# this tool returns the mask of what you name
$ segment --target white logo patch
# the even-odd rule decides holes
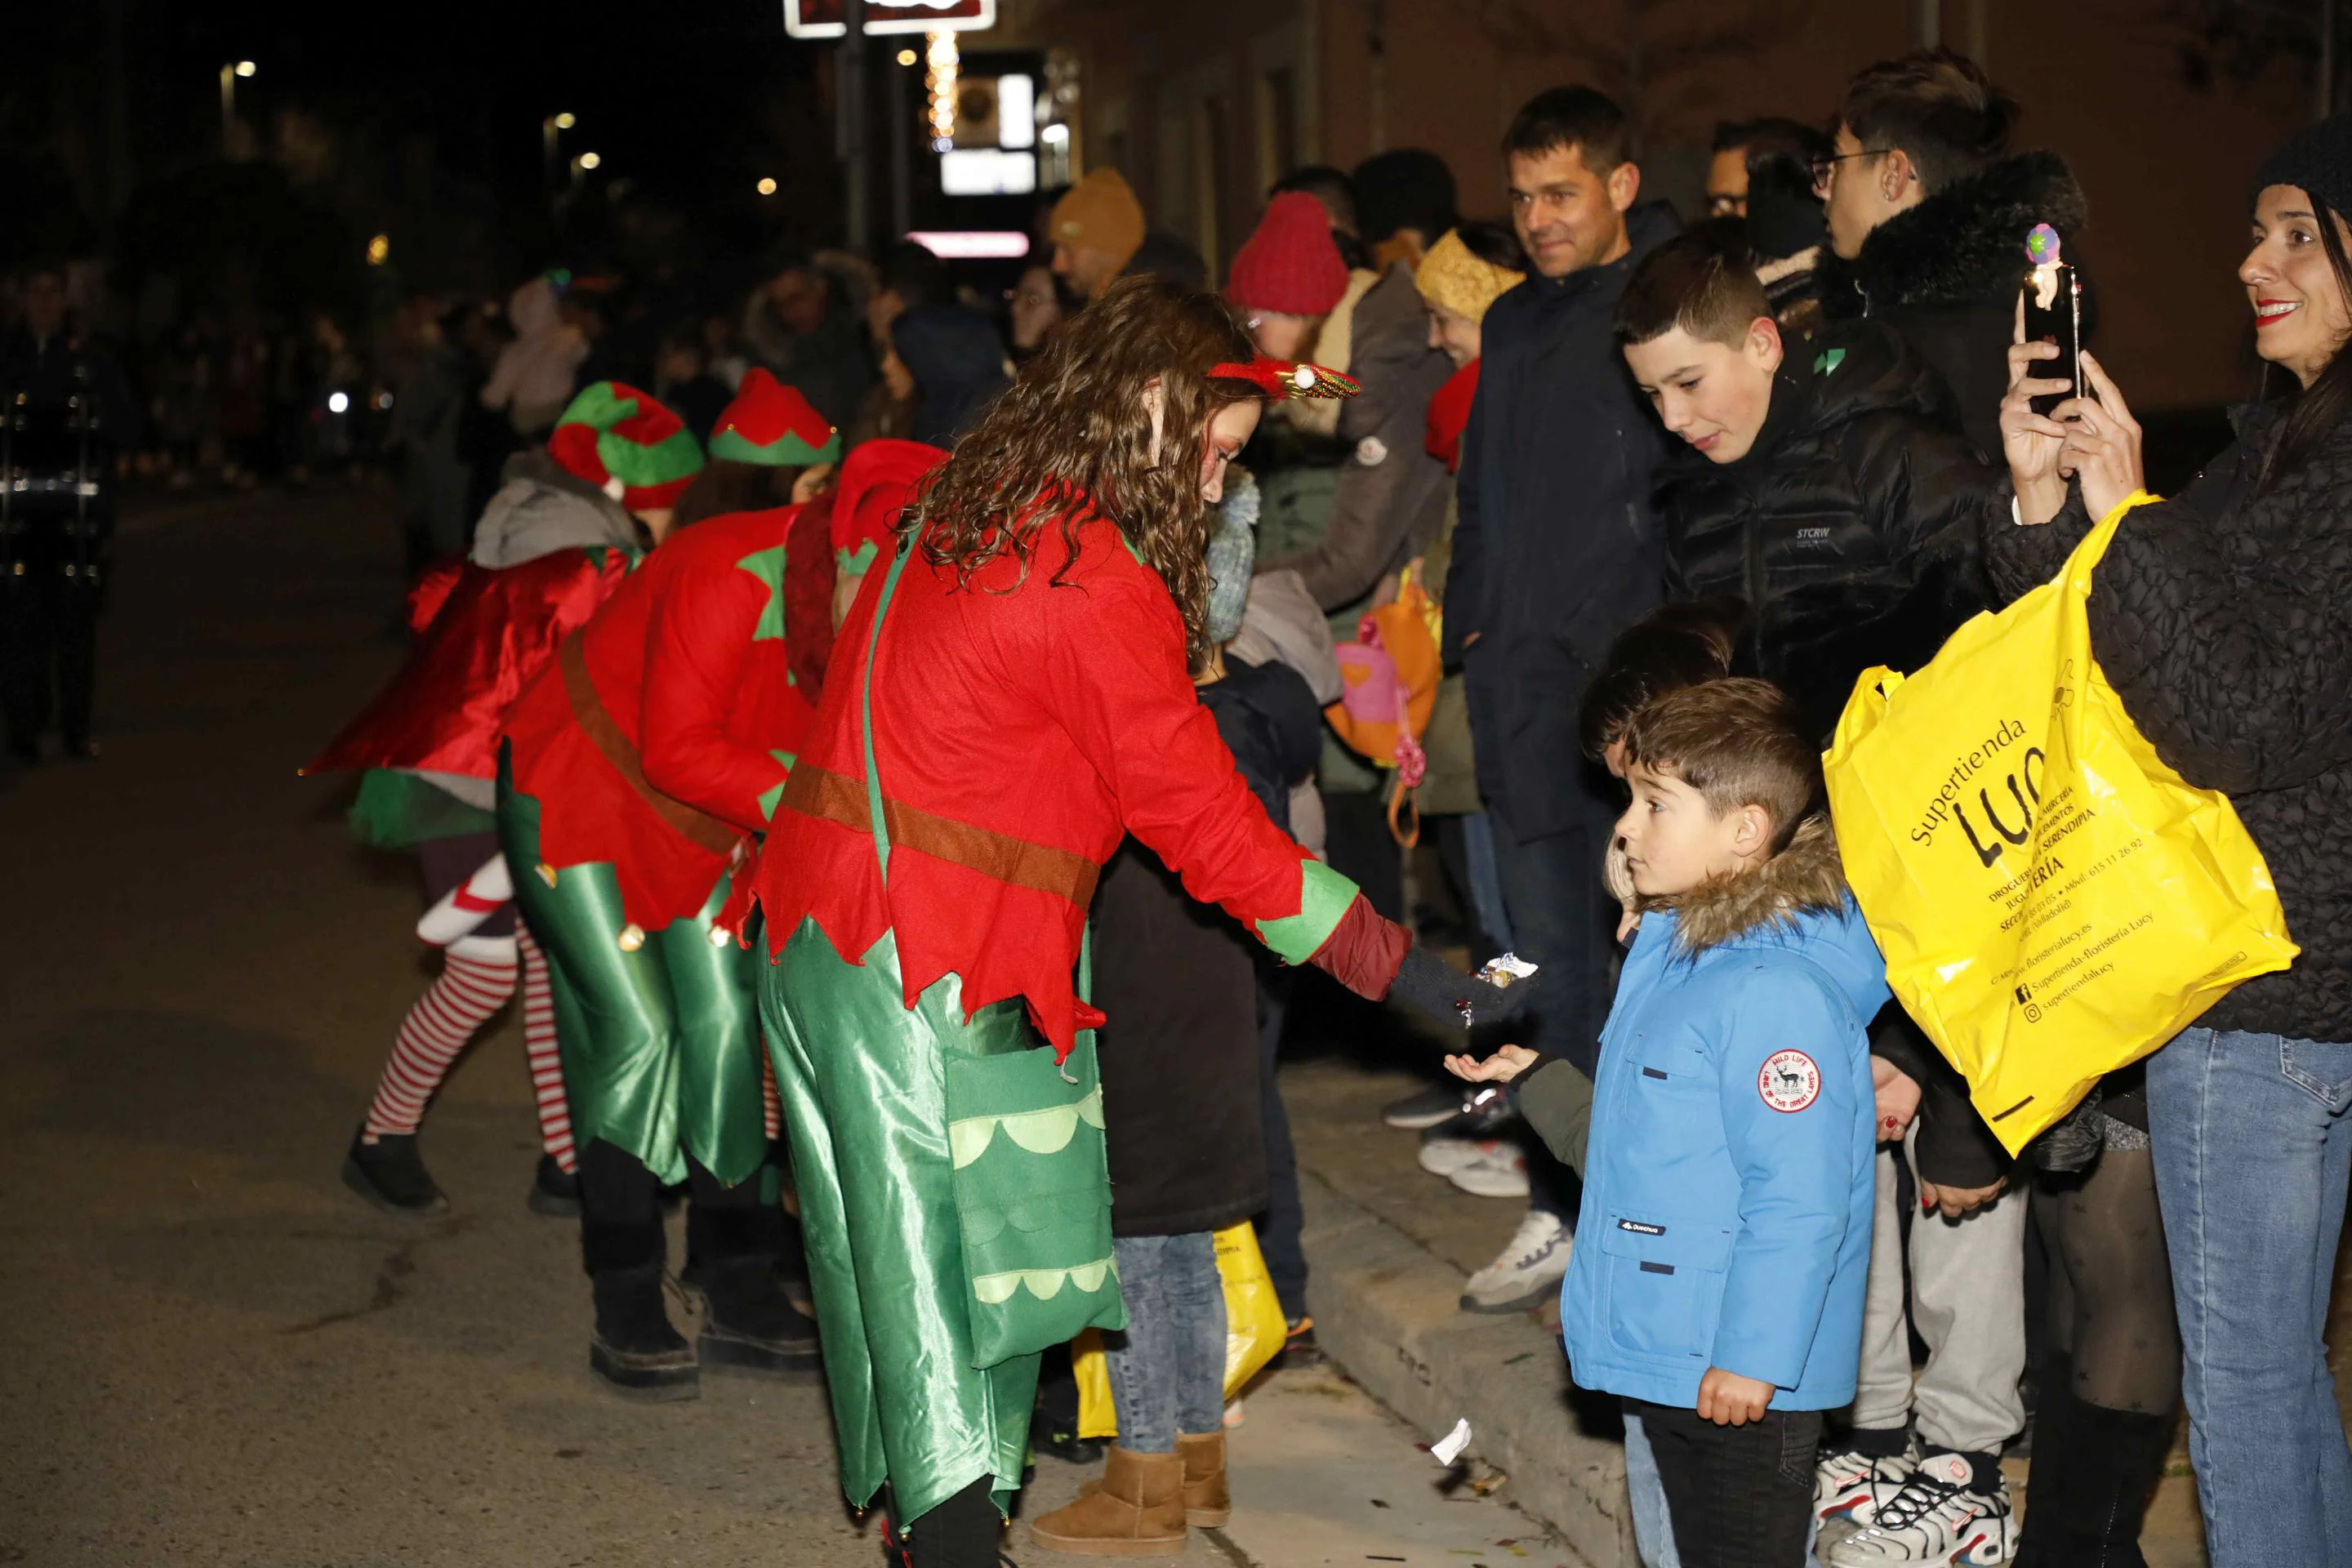
[[[1817,1100],[1821,1088],[1821,1071],[1807,1053],[1792,1048],[1777,1052],[1766,1060],[1759,1073],[1758,1085],[1759,1094],[1767,1105],[1779,1113],[1793,1113],[1805,1110]]]
[[[1384,461],[1389,453],[1385,445],[1377,436],[1366,436],[1357,445],[1354,451],[1355,460],[1362,466],[1370,467],[1378,466]]]

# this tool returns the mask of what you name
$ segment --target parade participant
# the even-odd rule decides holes
[[[408,1012],[342,1172],[346,1185],[388,1212],[427,1216],[448,1206],[419,1155],[415,1134],[427,1104],[476,1031],[512,996],[520,969],[527,1046],[544,1150],[530,1202],[541,1213],[568,1216],[579,1205],[572,1141],[544,956],[508,908],[512,881],[499,850],[493,815],[497,732],[517,696],[620,585],[651,539],[658,538],[699,458],[653,446],[677,421],[630,389],[600,383],[567,408],[548,448],[519,454],[477,526],[468,560],[428,571],[411,594],[411,620],[419,640],[400,673],[304,771],[365,770],[351,818],[362,843],[419,855],[428,913],[419,933],[445,949],[444,973]]]
[[[844,463],[829,512],[836,576],[833,605],[833,623],[837,628],[845,618],[865,577],[886,549],[896,550],[896,529],[914,485],[949,456],[943,448],[908,440],[877,439],[857,446]]]
[[[2088,609],[2093,651],[2138,731],[2190,785],[2224,791],[2261,851],[2302,952],[2291,968],[2239,986],[2146,1061],[2145,1130],[2177,1307],[2191,1458],[2212,1568],[2352,1565],[2352,1463],[2325,1343],[2338,1242],[2352,1184],[2352,708],[2345,685],[2352,653],[2343,605],[2352,588],[2352,115],[2312,125],[2272,155],[2253,177],[2251,247],[2239,268],[2261,358],[2294,379],[2288,396],[2239,411],[2236,439],[2177,497],[2132,509],[2095,571]],[[2070,1287],[2094,1272],[2109,1310],[2091,1343],[2077,1331],[2064,1411],[2066,1503],[2032,1554],[2039,1563],[2126,1563],[2113,1525],[2138,1518],[2171,1428],[2164,1342],[2134,1331],[2151,1314],[2125,1299],[2158,1255],[2113,1223],[2150,1208],[2116,1174],[2105,1237],[2062,1227],[2061,1247],[2095,1240],[2092,1253],[2064,1260]],[[1988,559],[1999,585],[2015,595],[2049,580],[2095,521],[2143,492],[2140,425],[2099,360],[2079,356],[2086,390],[2038,416],[2031,399],[2070,388],[2042,370],[2055,345],[2018,342],[2000,420],[2016,494],[2015,521],[1988,530]],[[2127,1122],[2100,1134],[2102,1167],[2140,1142]],[[2030,1521],[2046,1518],[2038,1484]]]
[[[793,539],[796,480],[838,456],[837,434],[798,393],[753,370],[713,431],[714,458],[768,470],[768,506],[708,519],[678,531],[586,628],[568,638],[507,720],[499,789],[499,828],[523,910],[551,956],[566,1069],[581,1160],[583,1257],[595,1300],[590,1367],[615,1393],[654,1400],[694,1397],[701,1363],[782,1373],[814,1366],[814,1327],[790,1306],[782,1271],[796,1268],[797,1244],[779,1201],[748,954],[730,898],[736,872],[781,793],[811,710],[791,669],[785,636],[787,554],[794,542],[823,554],[823,540]],[[689,1186],[688,1273],[709,1304],[697,1345],[672,1327],[665,1304],[662,1186]],[[692,439],[674,423],[646,458],[685,458]]]
[[[97,619],[109,574],[117,453],[135,447],[139,412],[127,383],[112,359],[69,327],[64,268],[37,265],[24,277],[24,321],[0,349],[0,396],[8,413],[0,425],[0,472],[12,481],[0,488],[0,717],[14,760],[27,766],[39,762],[39,734],[54,719],[65,755],[88,760],[98,753],[92,732]]]
[[[1208,505],[1269,395],[1348,390],[1326,372],[1254,362],[1241,322],[1217,298],[1139,276],[1121,280],[1052,338],[927,485],[887,574],[868,580],[845,627],[824,701],[774,818],[758,878],[772,956],[761,994],[785,1104],[847,1496],[862,1506],[887,1482],[916,1564],[995,1564],[1001,1503],[1020,1482],[1040,1350],[1087,1325],[1121,1326],[1092,1043],[1080,936],[1099,870],[1128,830],[1284,959],[1315,963],[1368,998],[1398,993],[1453,1025],[1508,1013],[1499,986],[1448,970],[1265,819],[1195,694],[1192,671],[1206,656]],[[1181,1508],[1181,1458],[1115,1456],[1102,1490],[1138,1515]]]

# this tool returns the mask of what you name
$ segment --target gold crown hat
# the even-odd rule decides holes
[[[1414,273],[1415,285],[1426,302],[1478,321],[1496,298],[1523,281],[1525,273],[1488,263],[1474,254],[1460,237],[1458,230],[1448,230],[1424,255]]]

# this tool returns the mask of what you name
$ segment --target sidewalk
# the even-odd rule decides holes
[[[1498,1494],[1551,1526],[1594,1568],[1639,1568],[1630,1532],[1620,1432],[1612,1403],[1571,1389],[1558,1337],[1556,1307],[1502,1318],[1460,1312],[1456,1299],[1468,1274],[1489,1260],[1509,1237],[1524,1211],[1520,1203],[1470,1197],[1415,1164],[1415,1135],[1382,1126],[1380,1108],[1427,1081],[1411,1072],[1328,1056],[1286,1065],[1281,1077],[1300,1159],[1312,1276],[1309,1299],[1321,1343],[1356,1381],[1430,1440],[1466,1415],[1475,1431],[1471,1453],[1508,1476]],[[2183,1431],[2141,1540],[2150,1568],[2202,1568],[2206,1559]],[[2332,1331],[2339,1394],[2352,1408],[2352,1247],[2340,1262]],[[2014,1496],[2026,1500],[2027,1465],[2014,1460],[2007,1466]]]

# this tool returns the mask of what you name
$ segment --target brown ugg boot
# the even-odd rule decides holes
[[[1180,1453],[1143,1454],[1114,1445],[1108,1451],[1105,1473],[1098,1486],[1069,1505],[1036,1520],[1031,1526],[1033,1539],[1041,1548],[1067,1553],[1122,1557],[1176,1556],[1183,1552],[1187,1539],[1184,1491],[1185,1462]]]
[[[1230,1521],[1232,1509],[1226,1480],[1226,1435],[1223,1430],[1208,1435],[1179,1435],[1178,1447],[1183,1468],[1182,1496],[1187,1525],[1197,1528],[1221,1528]]]

